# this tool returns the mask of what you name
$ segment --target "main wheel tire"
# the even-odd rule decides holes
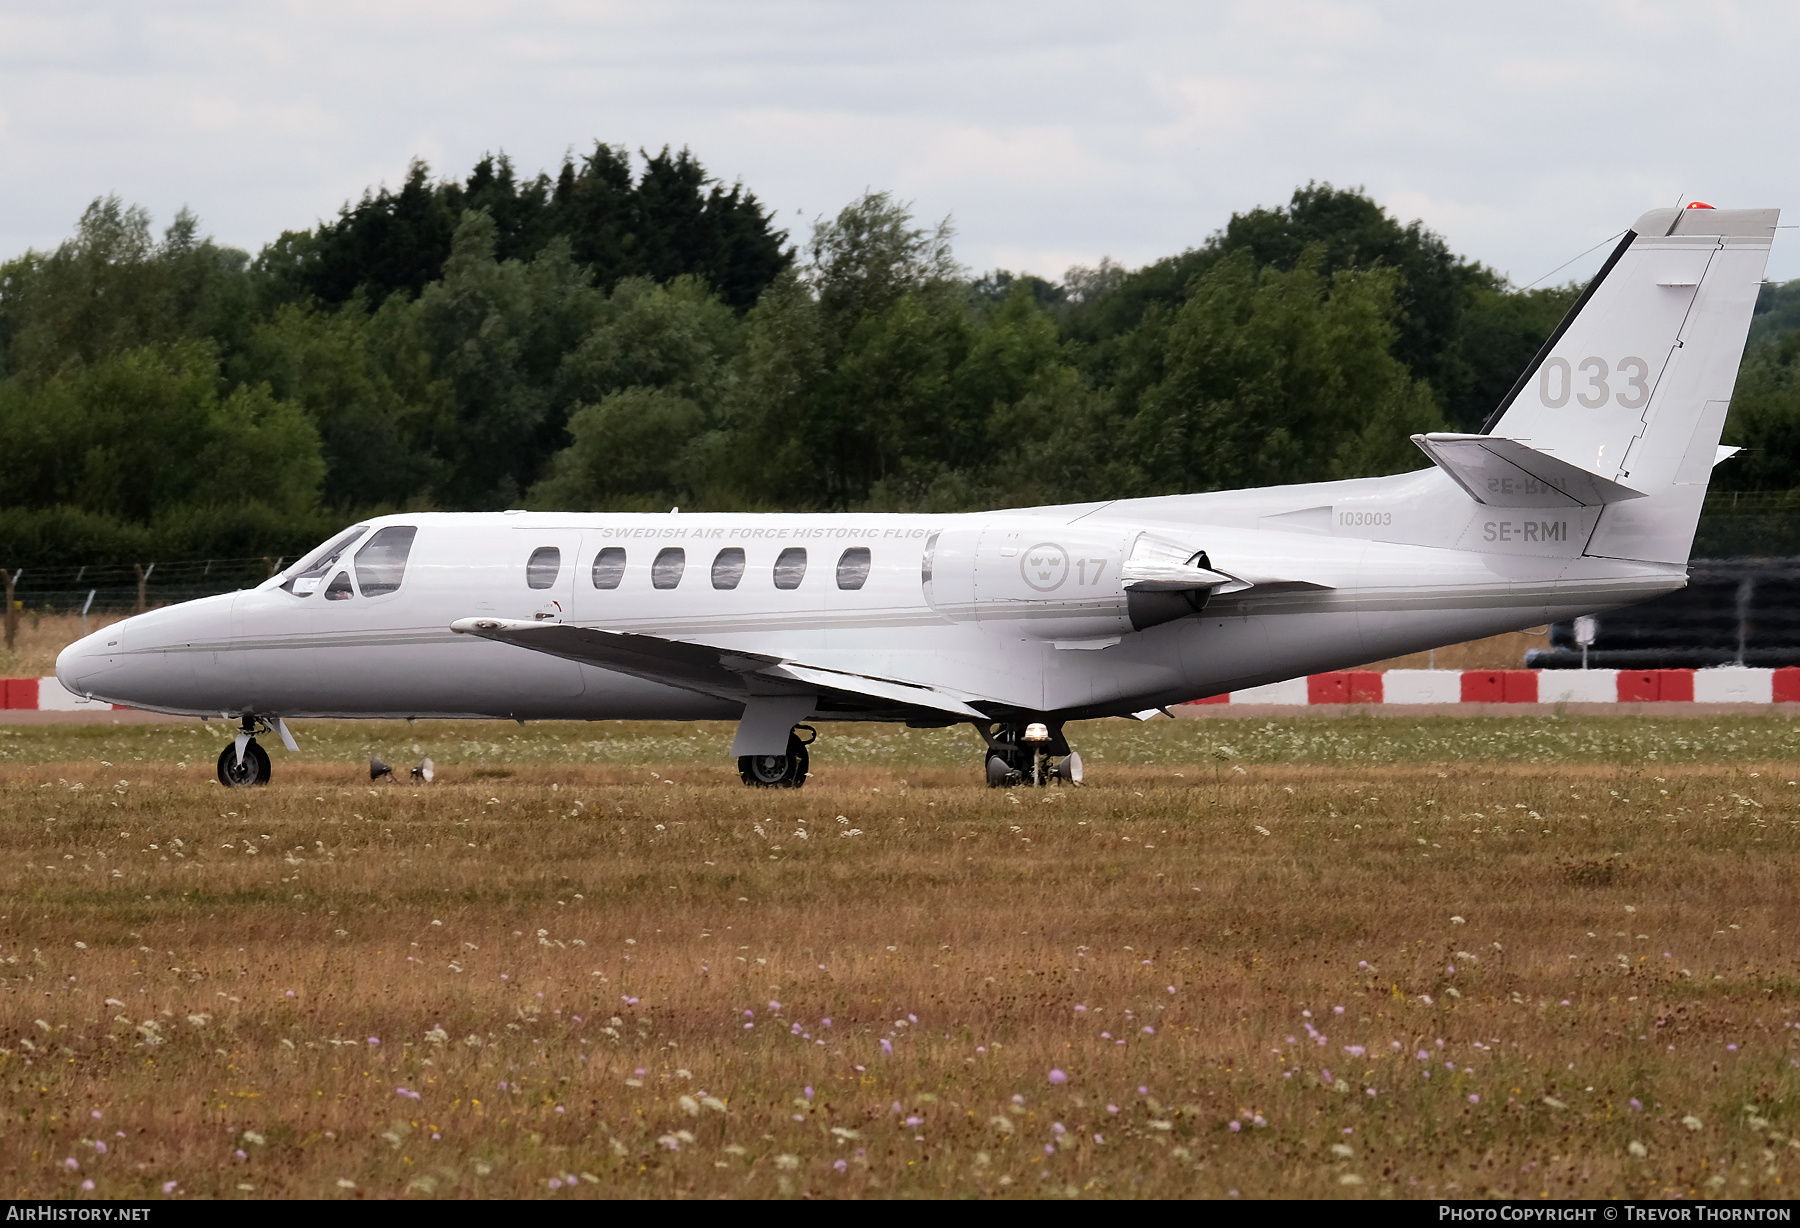
[[[238,760],[235,744],[227,745],[221,753],[217,763],[217,772],[220,783],[228,788],[266,785],[270,780],[272,772],[270,760],[265,750],[253,740],[245,745],[242,760]]]
[[[741,780],[748,786],[763,788],[797,788],[804,785],[809,769],[809,756],[806,746],[797,737],[791,735],[785,755],[741,756],[738,761]]]

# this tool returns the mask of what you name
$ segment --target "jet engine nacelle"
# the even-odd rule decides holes
[[[1213,591],[1236,584],[1234,577],[1212,571],[1203,554],[1186,545],[1131,528],[1076,528],[1039,521],[946,529],[928,539],[921,578],[927,602],[940,614],[956,622],[1004,623],[1026,637],[1057,640],[1101,638],[1143,629],[1199,611]]]

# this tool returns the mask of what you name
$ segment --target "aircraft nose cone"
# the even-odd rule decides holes
[[[58,656],[54,674],[65,689],[83,698],[91,698],[91,682],[117,664],[106,641],[111,629],[103,629],[69,645]]]

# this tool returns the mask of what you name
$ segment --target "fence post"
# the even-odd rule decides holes
[[[144,613],[147,609],[147,582],[156,565],[152,562],[147,569],[141,564],[133,564],[137,582],[137,602],[134,613]]]
[[[18,618],[14,599],[15,587],[22,574],[22,569],[5,572],[5,596],[4,629],[5,646],[9,653],[14,650],[18,626]]]
[[[88,633],[88,615],[95,598],[97,590],[90,590],[81,612],[82,624],[82,634],[85,639]]]

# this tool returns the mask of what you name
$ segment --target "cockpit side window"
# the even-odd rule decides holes
[[[377,596],[397,591],[403,578],[407,562],[417,531],[416,526],[386,526],[376,531],[354,556],[357,587],[364,596]]]
[[[355,595],[348,571],[339,571],[325,591],[324,598],[328,601],[338,601],[352,599]]]
[[[313,553],[290,578],[278,587],[301,599],[312,595],[332,572],[348,549],[367,532],[366,524],[354,527]]]

